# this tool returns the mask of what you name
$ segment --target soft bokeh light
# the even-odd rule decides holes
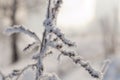
[[[71,27],[72,29],[72,27],[77,29],[80,28],[84,29],[86,25],[90,22],[91,22],[95,15],[95,0],[64,0],[64,2],[60,11],[58,18],[58,25],[63,26],[65,28]]]

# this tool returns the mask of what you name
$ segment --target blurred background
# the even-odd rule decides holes
[[[75,49],[80,55],[91,62],[91,64],[95,69],[100,70],[102,64],[105,59],[111,59],[111,63],[107,72],[105,76],[104,80],[120,80],[120,53],[119,55],[120,49],[120,24],[119,26],[120,20],[120,1],[118,0],[63,0],[63,3],[58,16],[57,24],[58,26],[68,39],[72,40],[72,41],[76,42],[77,46]],[[0,71],[4,73],[4,74],[8,74],[12,70],[16,68],[22,68],[27,65],[34,62],[31,58],[32,58],[33,53],[35,53],[35,51],[22,52],[25,46],[33,41],[31,38],[23,34],[16,34],[9,36],[5,34],[5,30],[10,27],[13,27],[13,25],[18,25],[20,24],[31,30],[37,34],[40,38],[41,40],[42,36],[42,33],[44,29],[43,22],[46,16],[47,4],[47,0],[0,0]],[[57,55],[56,50],[55,53],[45,58],[44,61],[45,71],[48,72],[53,72],[57,74],[61,79],[66,80],[96,80],[91,77],[82,67],[78,65],[74,65],[74,64],[70,59],[66,57],[62,57],[60,61],[57,60],[57,56],[59,55],[59,51]]]

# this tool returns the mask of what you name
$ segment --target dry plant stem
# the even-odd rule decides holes
[[[22,73],[26,70],[31,67],[36,67],[36,64],[32,64],[27,66],[23,69],[22,70],[17,77],[16,80],[18,80]]]
[[[38,36],[33,32],[27,29],[26,29],[20,25],[12,28],[7,29],[6,32],[10,34],[10,35],[15,33],[19,33],[20,32],[25,34],[28,35],[36,40],[35,44],[36,43],[38,43],[40,45],[41,42]],[[21,74],[25,71],[23,70],[25,70],[29,67],[33,65],[29,65],[22,70],[20,70],[20,75],[18,73],[17,75],[18,77],[17,80]],[[39,60],[37,61],[39,61],[37,65],[36,63],[36,68],[39,69],[38,65],[39,67],[41,64],[41,58],[39,58]],[[29,47],[29,45],[26,47],[24,48],[27,49],[32,46],[31,43]],[[10,75],[14,73],[12,73],[8,76],[6,76],[6,78],[10,78]],[[39,51],[44,51],[43,50],[42,48],[45,46],[41,47],[41,50]],[[43,45],[42,43],[41,45]],[[39,71],[41,71],[40,69]],[[44,39],[44,38],[43,37],[43,39]],[[43,52],[41,52],[41,53],[42,53]],[[41,56],[40,55],[40,57],[41,57]]]
[[[42,56],[44,55],[44,51],[46,48],[45,44],[46,46],[46,39],[45,41],[46,33],[46,29],[43,34],[43,39],[42,40],[41,47],[38,60],[37,63],[37,69],[38,69],[36,73],[36,80],[39,80],[39,78],[42,73],[43,69]]]
[[[16,24],[13,28],[9,28],[5,31],[9,34],[7,35],[11,35],[17,33],[23,33],[35,39],[37,43],[38,42],[41,43],[41,42],[38,36],[33,32],[27,29],[26,29],[21,25],[17,25],[16,27]]]
[[[17,62],[19,58],[18,54],[17,43],[18,34],[14,34],[11,36],[11,40],[12,54],[12,63],[13,63]],[[12,26],[17,24],[16,17],[17,10],[18,4],[18,0],[13,0],[12,8],[10,9],[12,9],[12,13],[10,17],[11,21],[11,26],[14,27]]]
[[[72,46],[70,45],[72,44],[68,45],[70,44],[66,42],[69,42],[69,40],[66,41],[59,29],[56,30],[56,29],[52,27],[57,25],[56,24],[57,16],[60,5],[60,2],[61,4],[62,0],[57,0],[55,4],[54,2],[54,7],[51,7],[49,4],[48,7],[48,13],[47,11],[48,15],[48,18],[46,20],[45,27],[46,29],[49,28],[52,30],[50,31],[57,35],[57,37],[61,40],[62,40],[63,43],[69,46]],[[72,55],[71,52],[67,52],[61,51],[60,52],[65,55],[70,57],[75,63],[78,63],[90,73],[90,75],[94,77],[95,78],[101,78],[101,72],[94,70],[91,66],[87,61],[84,61],[80,58],[76,58],[75,54],[73,53]],[[53,48],[53,44],[51,44],[52,46]],[[50,0],[49,1],[50,3]]]
[[[39,54],[39,58],[37,62],[37,67],[38,71],[36,73],[36,80],[39,80],[39,78],[43,71],[43,67],[42,58],[45,54],[45,52],[47,47],[46,43],[47,45],[47,38],[46,40],[47,36],[47,31],[45,27],[44,33],[43,31],[43,36],[40,50]],[[51,4],[51,0],[49,0],[48,5],[47,14],[47,18],[46,16],[47,20],[50,16],[50,10]],[[44,26],[46,27],[48,26]]]
[[[17,72],[19,73],[14,73],[14,72],[7,76],[6,78],[18,77],[16,78],[19,79],[20,75],[28,68],[32,66],[36,66],[36,76],[35,80],[39,80],[43,73],[44,68],[43,66],[43,62],[42,64],[44,56],[46,56],[47,55],[48,47],[51,47],[56,49],[64,55],[70,57],[75,64],[79,64],[88,71],[91,76],[98,79],[102,79],[104,74],[105,74],[105,71],[108,64],[107,65],[107,61],[101,71],[97,71],[91,66],[89,62],[85,60],[78,55],[76,55],[75,51],[67,51],[63,49],[62,50],[63,46],[63,45],[67,45],[69,47],[74,46],[74,43],[70,42],[70,40],[68,40],[65,38],[63,33],[61,33],[60,29],[56,28],[55,29],[56,25],[57,15],[61,4],[62,2],[62,0],[49,0],[48,3],[47,13],[46,18],[44,22],[44,24],[43,22],[45,28],[43,33],[42,42],[41,42],[39,38],[34,32],[31,32],[31,31],[20,26],[19,27],[15,27],[11,29],[8,29],[7,32],[12,33],[10,34],[21,32],[26,34],[30,36],[31,37],[33,37],[36,41],[37,42],[28,45],[25,49],[26,50],[30,47],[37,43],[38,43],[39,46],[41,46],[41,47],[38,54],[35,59],[36,61],[37,59],[37,63],[36,63],[33,65],[29,65],[23,69],[19,71]],[[56,38],[52,40],[51,39],[52,34],[56,35]],[[61,40],[62,44],[58,44],[60,43],[55,39]],[[40,45],[40,42],[42,43]],[[13,75],[12,76],[12,77],[9,76]],[[4,79],[4,74],[3,77]]]
[[[60,58],[61,54],[65,56],[67,56],[71,59],[72,59],[75,64],[80,64],[84,69],[88,71],[88,72],[92,77],[97,78],[101,80],[102,80],[107,69],[110,62],[109,60],[105,61],[101,70],[99,71],[95,70],[90,64],[89,62],[85,60],[81,57],[79,55],[75,55],[77,54],[73,51],[67,51],[60,49],[62,48],[57,48],[56,46],[60,45],[58,44],[55,45],[55,43],[51,42],[52,43],[48,45],[51,46],[51,47],[56,49],[60,52],[62,53],[57,57]],[[54,45],[51,45],[52,44]]]
[[[85,60],[81,57],[80,56],[75,54],[75,53],[71,51],[67,52],[62,50],[62,52],[60,49],[60,51],[64,56],[68,56],[71,60],[72,59],[75,64],[80,64],[84,69],[85,67],[85,71],[86,69],[90,75],[95,78],[99,78],[99,80],[102,76],[102,73],[98,71],[97,71],[93,68],[92,67],[89,62]]]
[[[103,67],[101,68],[101,72],[104,73],[105,73],[108,68],[109,63],[110,65],[110,60],[106,60],[104,63]]]
[[[44,29],[43,36],[41,46],[40,53],[39,54],[39,58],[37,62],[37,66],[38,70],[36,73],[36,80],[38,80],[41,74],[42,74],[43,67],[42,60],[41,62],[43,55],[44,57],[47,47],[47,41],[48,43],[50,39],[50,36],[48,31],[47,30],[46,31],[47,27],[53,26],[50,24],[52,24],[52,20],[48,23],[46,23],[48,24],[43,26],[45,26],[45,31]],[[52,16],[51,12],[52,14],[51,9],[51,0],[49,0],[48,5],[47,13],[46,20],[49,20],[51,17]],[[49,39],[47,39],[47,35],[49,38]]]
[[[21,75],[22,75],[24,71],[31,67],[36,67],[36,64],[33,64],[29,65],[25,67],[24,68],[19,70],[14,70],[16,71],[9,74],[6,76],[2,75],[3,77],[3,79],[1,80],[13,79],[11,78],[16,77],[16,79],[14,80],[18,80]]]
[[[109,60],[105,60],[103,65],[101,69],[101,71],[103,75],[101,79],[102,80],[103,80],[104,76],[107,71],[109,67],[109,64],[112,62]]]

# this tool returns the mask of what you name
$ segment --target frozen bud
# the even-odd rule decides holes
[[[59,38],[54,38],[53,41],[57,41],[58,39]]]
[[[8,76],[11,78],[20,74],[21,71],[19,70],[13,70],[13,72]]]
[[[50,33],[54,31],[51,29],[50,29],[49,33],[50,31]]]
[[[76,64],[80,62],[80,59],[79,58],[75,60],[75,62]]]
[[[62,44],[58,44],[60,45],[56,45],[57,50],[58,49],[61,49],[62,48]]]
[[[13,70],[13,72],[20,72],[20,70]]]
[[[86,67],[84,68],[89,69],[89,64],[90,63],[86,62],[81,65],[81,66]]]
[[[46,19],[43,23],[44,26],[46,27],[51,25],[51,19]]]
[[[62,54],[70,57],[76,56],[75,55],[74,51],[69,52],[65,51],[61,51]]]

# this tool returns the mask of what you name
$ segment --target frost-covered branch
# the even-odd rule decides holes
[[[98,71],[93,68],[89,62],[85,60],[78,56],[74,56],[72,57],[68,56],[71,58],[75,64],[79,64],[84,68],[86,68],[84,69],[88,71],[88,72],[92,77],[101,79],[102,75],[101,71]]]
[[[39,46],[41,43],[41,41],[37,35],[33,32],[27,29],[26,29],[21,25],[15,25],[15,26],[7,29],[6,32],[9,36],[10,35],[17,33],[23,33],[35,39],[36,41],[31,44],[29,44],[22,50],[25,51],[31,48],[32,47],[37,47],[35,46],[41,47]]]
[[[29,65],[23,68],[24,69],[18,69],[20,70],[17,69],[12,71],[12,72],[3,78],[6,80],[7,79],[11,79],[15,78],[15,80],[18,80],[20,76],[24,73],[24,71],[31,67],[32,67],[32,70],[35,66],[36,68],[36,64],[32,64],[30,65],[29,63]]]
[[[60,59],[60,57],[61,55],[68,56],[70,59],[72,59],[72,60],[75,64],[80,64],[83,68],[85,68],[85,70],[87,70],[89,74],[91,75],[92,77],[101,79],[103,75],[101,71],[98,71],[93,68],[88,61],[84,60],[82,57],[79,56],[79,55],[76,55],[76,53],[74,51],[66,51],[66,50],[61,50],[60,48],[56,48],[55,46],[54,48],[55,48],[61,52],[61,54],[58,56],[58,59]],[[53,47],[53,46],[52,46]]]
[[[28,35],[36,40],[36,41],[41,42],[38,36],[33,32],[27,29],[26,29],[21,25],[15,25],[14,27],[10,28],[9,28],[5,31],[10,35],[14,34],[15,33],[23,33],[27,35]]]
[[[51,14],[47,17],[47,18],[44,23],[45,28],[48,32],[53,33],[66,45],[68,45],[70,48],[70,46],[74,46],[74,42],[73,44],[70,40],[68,40],[65,38],[63,33],[61,33],[60,29],[56,28],[56,24],[57,16],[59,9],[60,6],[62,2],[62,0],[54,0],[55,3],[53,5],[55,6],[53,8],[49,6],[48,9],[49,12],[47,12]],[[75,53],[74,51],[69,51],[61,50],[62,46],[61,44],[55,43],[54,41],[49,43],[48,42],[49,46],[50,46],[57,49],[64,55],[70,57],[73,61],[73,62],[77,64],[78,63],[89,72],[89,74],[95,78],[101,78],[102,76],[102,72],[100,71],[96,71],[90,64],[90,63],[84,60],[80,57],[78,58]]]
[[[23,50],[24,51],[28,51],[26,50],[37,48],[35,47],[40,47],[40,44],[38,42],[34,42],[32,43],[27,45]]]
[[[37,54],[33,56],[33,59],[37,61],[34,65],[29,65],[23,69],[21,70],[16,70],[12,72],[12,73],[7,76],[7,78],[14,77],[12,76],[17,76],[16,80],[17,79],[19,79],[20,75],[28,68],[34,66],[36,67],[36,76],[35,80],[39,80],[43,77],[44,73],[43,75],[44,69],[43,62],[43,58],[50,54],[52,54],[52,51],[49,51],[49,47],[55,48],[56,49],[60,52],[62,53],[60,55],[68,56],[68,57],[72,59],[72,61],[76,64],[80,64],[84,69],[85,67],[85,70],[89,72],[89,73],[92,77],[102,79],[104,74],[106,70],[107,64],[108,66],[107,62],[106,62],[104,67],[103,67],[101,71],[98,71],[93,68],[88,61],[84,60],[83,58],[78,55],[76,55],[76,53],[73,49],[73,51],[64,50],[64,46],[65,48],[66,44],[68,48],[75,45],[74,43],[67,39],[66,39],[64,35],[59,28],[55,27],[58,25],[56,24],[57,16],[59,11],[60,5],[61,7],[62,0],[49,0],[48,3],[47,13],[45,21],[44,20],[43,24],[45,28],[42,36],[42,41],[40,41],[39,37],[33,32],[29,30],[22,27],[23,26],[18,26],[11,28],[7,29],[6,33],[7,31],[9,34],[20,33],[18,32],[23,33],[24,33],[35,39],[36,41],[31,44],[27,45],[28,46],[24,48],[24,52],[25,51],[30,48],[34,46],[36,46],[40,47],[40,48]],[[54,38],[53,39],[53,34],[56,37]],[[57,80],[59,79],[54,79],[52,78],[53,80]],[[51,78],[49,78],[49,80],[51,80]],[[60,56],[58,57],[60,58]],[[48,75],[47,77],[49,77]]]
[[[36,64],[32,64],[27,66],[23,69],[22,69],[16,79],[17,80],[18,80],[22,73],[26,70],[31,67],[33,68],[36,67]]]
[[[64,34],[63,34],[60,29],[56,27],[57,14],[58,15],[58,12],[62,2],[62,0],[53,0],[54,3],[53,4],[51,4],[52,0],[49,0],[48,10],[47,10],[47,15],[45,21],[44,21],[44,26],[45,26],[45,28],[48,33],[54,33],[65,44],[69,46],[74,46],[74,43],[69,40],[65,38]],[[52,5],[51,7],[50,5]],[[54,6],[52,7],[52,6]]]
[[[72,60],[75,64],[79,64],[84,68],[86,68],[84,69],[88,71],[88,72],[92,77],[102,79],[107,69],[110,62],[109,60],[104,62],[102,69],[103,70],[98,71],[93,68],[90,63],[81,57],[80,55],[75,55],[78,54],[74,51],[67,51],[62,49],[62,45],[57,43],[56,44],[51,42],[49,45],[51,47],[56,49],[62,53],[58,56],[58,58],[59,60],[61,55],[68,56],[71,60],[72,58]]]
[[[64,35],[61,31],[60,29],[56,28],[55,29],[54,27],[53,32],[62,42],[70,47],[75,45],[75,43],[70,41],[71,40],[66,39]]]

